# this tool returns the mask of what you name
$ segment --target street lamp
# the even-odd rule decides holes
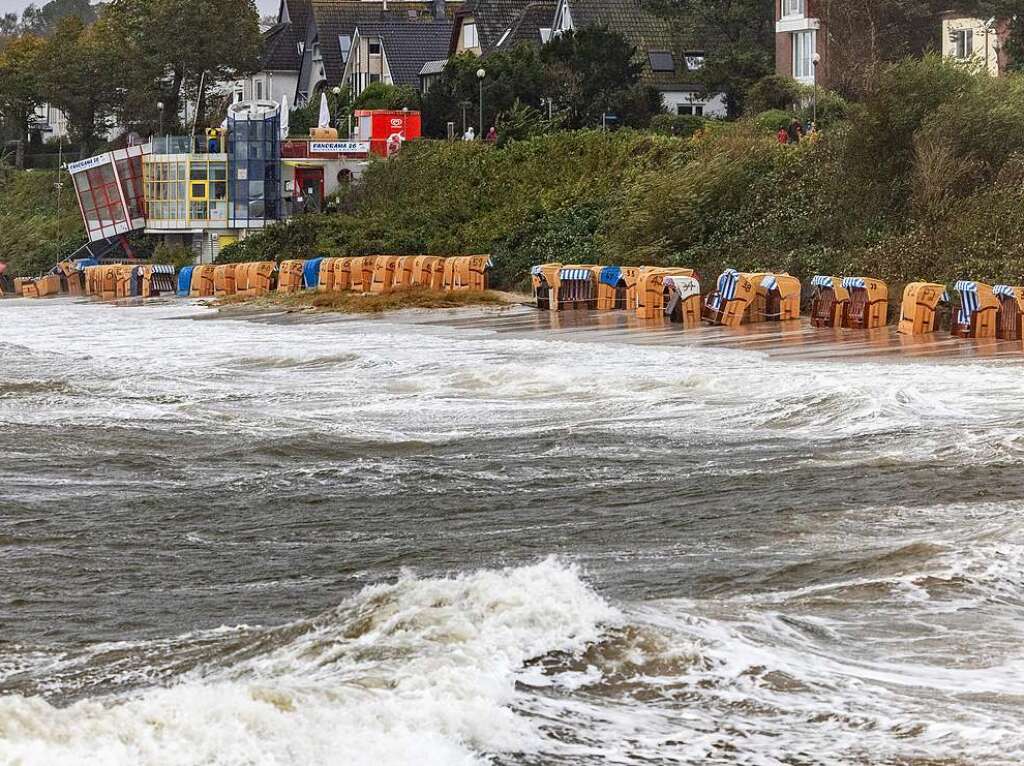
[[[163,136],[163,126],[164,104],[162,101],[158,101],[156,105],[159,113],[159,134],[162,139]]]
[[[475,72],[479,82],[479,134],[481,138],[484,136],[483,125],[483,83],[486,76],[486,71],[482,67]]]
[[[817,113],[817,68],[821,61],[821,56],[819,52],[814,52],[812,59],[813,88],[812,103],[812,128],[816,129]]]

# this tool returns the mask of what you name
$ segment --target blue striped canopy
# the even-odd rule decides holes
[[[821,287],[833,287],[833,279],[831,276],[821,275],[817,275],[812,278],[811,283],[812,286]]]
[[[946,303],[950,303],[950,296],[948,291],[944,291],[940,297],[939,302]]]
[[[778,288],[778,283],[777,278],[773,275],[769,274],[764,277],[760,286],[768,290],[772,290]]]
[[[996,285],[993,289],[994,294],[998,296],[1011,297],[1011,298],[1015,297],[1015,291],[1013,287],[1008,285]]]
[[[708,305],[712,310],[719,310],[722,306],[723,302],[731,301],[735,298],[735,294],[740,275],[735,269],[728,269],[720,275],[717,284],[717,290],[710,298]]]
[[[862,277],[844,277],[842,281],[842,286],[847,289],[858,289],[856,288],[865,289],[866,287],[866,280]]]
[[[535,265],[531,267],[530,272],[532,276],[542,276],[543,274],[542,269],[540,265]]]
[[[604,268],[603,268],[600,274],[600,283],[614,287],[617,287],[622,278],[621,268],[617,266],[609,266]]]
[[[978,309],[980,304],[978,296],[977,283],[973,281],[963,280],[959,280],[955,285],[954,289],[961,294],[961,308],[958,314],[958,321],[962,324],[969,324],[972,316]]]
[[[177,295],[180,297],[186,297],[190,294],[191,279],[193,270],[193,266],[187,266],[182,268],[178,275]]]
[[[589,269],[571,268],[563,268],[560,273],[560,279],[564,281],[581,280],[588,280],[592,278],[592,273]]]
[[[308,289],[317,287],[319,283],[319,270],[324,257],[319,257],[305,261],[303,269],[303,279],[304,287]]]

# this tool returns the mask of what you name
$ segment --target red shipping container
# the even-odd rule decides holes
[[[360,141],[369,141],[371,152],[385,157],[397,151],[403,142],[421,138],[421,114],[417,111],[363,110],[356,110],[355,115],[358,120],[358,133]]]

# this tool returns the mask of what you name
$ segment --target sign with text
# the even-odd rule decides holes
[[[111,161],[111,157],[109,153],[105,153],[83,160],[67,164],[67,169],[70,174],[75,174],[80,172]]]
[[[336,154],[341,153],[352,154],[367,153],[371,150],[369,142],[345,141],[312,141],[309,145],[309,152],[312,154]]]

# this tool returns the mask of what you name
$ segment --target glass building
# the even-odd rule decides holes
[[[281,219],[280,106],[271,100],[233,103],[229,108],[227,123],[227,145],[230,209],[230,226],[240,228],[261,227],[268,221]]]
[[[143,186],[143,147],[134,146],[95,156],[85,160],[68,164],[67,168],[72,179],[82,215],[90,241],[99,241],[146,227],[146,205]]]

